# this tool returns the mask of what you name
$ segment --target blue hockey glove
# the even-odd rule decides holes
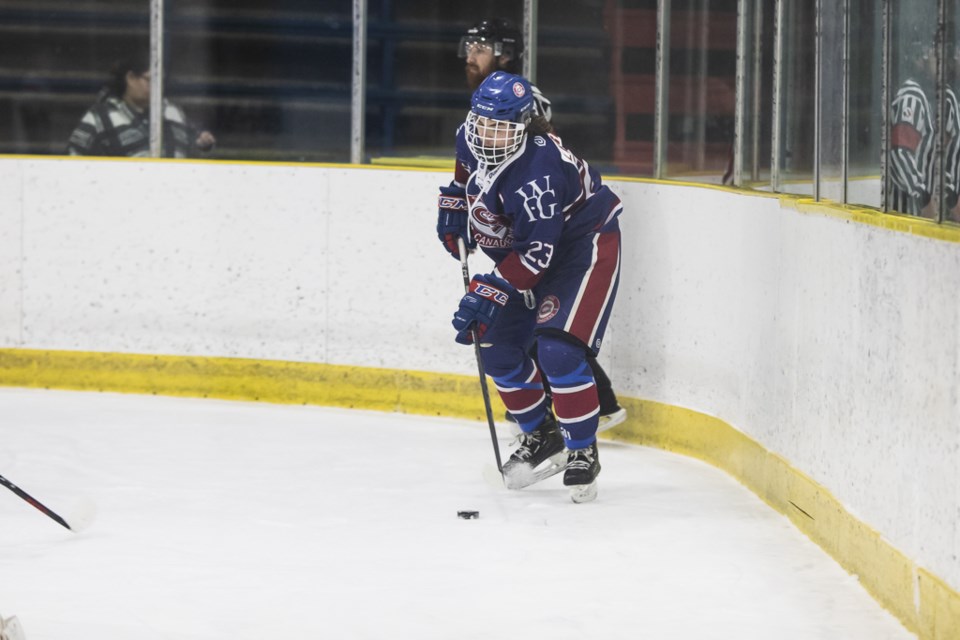
[[[457,331],[456,341],[461,344],[473,344],[472,328],[475,328],[480,339],[494,323],[500,310],[507,304],[512,289],[511,285],[501,278],[488,274],[478,274],[471,279],[469,293],[464,295],[453,318],[452,325]]]
[[[468,221],[469,213],[464,189],[451,184],[450,186],[440,188],[440,194],[438,198],[438,211],[437,234],[447,251],[456,259],[460,259],[457,239],[462,237],[468,250],[476,247],[476,242],[470,238]]]

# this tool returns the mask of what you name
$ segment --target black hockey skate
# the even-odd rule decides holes
[[[596,479],[601,469],[598,456],[597,442],[595,440],[589,447],[569,451],[567,460],[566,469],[563,480],[565,486],[569,487],[572,501],[576,503],[590,502],[597,497],[597,484]]]
[[[564,469],[566,459],[564,442],[552,413],[548,411],[544,419],[536,429],[529,433],[521,433],[519,437],[520,445],[503,466],[503,477],[505,485],[508,489],[521,489],[554,475]]]

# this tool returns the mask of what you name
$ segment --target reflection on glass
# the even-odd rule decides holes
[[[610,41],[609,94],[612,99],[614,125],[609,137],[612,141],[612,160],[615,166],[614,171],[621,174],[650,176],[653,172],[654,136],[656,36],[657,32],[657,4],[655,0],[644,2],[630,2],[619,0],[606,3],[604,22]],[[602,80],[604,74],[595,74]]]
[[[553,106],[553,122],[565,145],[580,157],[588,157],[603,174],[624,173],[626,168],[614,159],[615,85],[621,86],[636,79],[633,69],[615,77],[609,19],[618,6],[642,29],[647,22],[655,27],[656,14],[655,3],[650,0],[633,0],[622,2],[578,1],[564,2],[541,3],[538,18],[537,84],[551,99]],[[634,120],[639,115],[631,105],[624,104],[628,110],[622,114],[629,119],[628,141],[635,135],[643,136],[643,117],[638,124]],[[638,51],[631,45],[622,51],[623,55],[634,55]],[[643,159],[633,153],[630,158]]]
[[[780,107],[782,149],[779,157],[781,181],[780,188],[782,192],[811,195],[813,190],[815,87],[815,44],[816,40],[815,9],[816,3],[803,0],[781,0],[784,4],[784,33],[782,70],[783,94]]]
[[[936,218],[937,206],[933,196],[937,193],[934,167],[935,135],[934,124],[937,120],[936,93],[936,53],[935,40],[936,22],[924,16],[936,16],[937,0],[914,0],[909,6],[897,4],[893,6],[892,57],[894,93],[891,108],[890,156],[889,160],[890,188],[888,207],[895,212]]]
[[[468,112],[470,93],[464,73],[465,60],[458,56],[461,38],[471,26],[483,20],[506,19],[513,28],[522,23],[521,8],[511,7],[506,13],[489,15],[482,8],[464,3],[407,3],[368,3],[366,130],[367,156],[375,162],[394,162],[401,158],[437,159],[451,167],[456,131]]]
[[[317,3],[304,0],[196,0],[168,3],[166,95],[218,138],[214,157],[228,159],[347,162],[349,158],[352,45],[352,0],[325,0]]]
[[[730,182],[732,175],[736,63],[737,2],[732,1],[689,0],[672,2],[671,15],[667,163],[667,176],[711,182]]]
[[[850,27],[849,48],[849,105],[848,138],[849,144],[847,202],[879,208],[882,204],[881,193],[881,184],[882,68],[882,13],[879,5],[873,0],[851,0],[849,14]]]
[[[72,132],[104,86],[112,63],[139,41],[149,39],[149,0],[118,0],[108,3],[85,0],[74,0],[69,3],[39,3],[32,0],[4,0],[0,5],[0,107],[0,153],[47,154],[64,154]]]

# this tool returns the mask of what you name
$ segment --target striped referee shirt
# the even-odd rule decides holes
[[[893,185],[891,207],[902,213],[918,215],[931,198],[933,179],[933,162],[934,134],[930,104],[923,90],[918,83],[908,79],[899,89],[892,103],[890,168]]]
[[[146,111],[138,112],[123,100],[114,96],[107,96],[96,103],[87,111],[69,138],[68,151],[69,155],[145,157],[150,156],[149,117]],[[163,152],[164,157],[186,158],[192,154],[197,133],[188,126],[184,112],[174,104],[164,100]]]

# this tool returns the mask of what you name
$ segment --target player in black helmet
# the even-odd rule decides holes
[[[465,69],[467,83],[471,92],[475,91],[484,79],[496,70],[502,70],[512,74],[522,74],[521,63],[524,46],[522,34],[506,19],[495,18],[482,21],[471,27],[461,38],[459,48],[459,56],[466,60]],[[548,121],[552,119],[551,104],[535,86],[531,85],[534,97],[535,114],[543,116]]]

